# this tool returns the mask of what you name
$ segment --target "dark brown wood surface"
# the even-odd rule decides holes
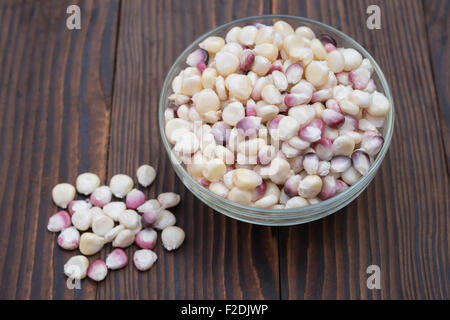
[[[381,1],[233,0],[224,1],[168,0],[22,1],[0,0],[0,244],[0,298],[9,299],[380,299],[450,299],[449,141],[448,70],[448,1],[424,0]],[[393,93],[396,110],[395,132],[390,149],[375,179],[363,194],[351,204],[330,217],[305,225],[281,228],[256,226],[235,221],[211,210],[186,190],[171,168],[160,140],[157,122],[157,103],[164,78],[175,59],[190,42],[211,28],[240,17],[277,13],[309,17],[338,28],[365,46],[383,68]],[[64,263],[72,255],[56,246],[56,236],[46,231],[48,217],[57,210],[51,200],[51,189],[58,181],[74,182],[78,173],[90,170],[107,180],[116,173],[133,174],[141,163],[151,163],[158,171],[157,181],[146,193],[150,198],[165,190],[182,194],[183,202],[174,212],[188,237],[181,249],[169,254],[157,245],[158,263],[148,272],[139,272],[132,266],[112,273],[98,285],[89,280],[82,281],[82,290],[68,290],[62,270]],[[66,29],[66,7],[77,3],[82,9],[82,30]],[[368,30],[366,9],[369,4],[379,4],[382,17],[382,30]],[[368,290],[366,268],[373,263],[381,267],[381,290]],[[106,257],[105,249],[98,257]]]

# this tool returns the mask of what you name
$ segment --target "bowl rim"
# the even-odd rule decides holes
[[[164,113],[167,103],[163,93],[171,87],[171,80],[177,68],[184,62],[185,56],[198,46],[199,43],[211,35],[241,23],[250,22],[257,20],[273,19],[286,20],[294,20],[311,24],[332,32],[348,42],[366,58],[370,61],[382,85],[384,93],[389,101],[391,108],[387,116],[384,128],[385,132],[383,145],[376,158],[370,167],[368,173],[347,189],[329,199],[310,205],[303,207],[284,209],[264,209],[240,204],[222,197],[212,192],[208,189],[202,186],[191,176],[181,164],[171,161],[172,165],[177,167],[181,170],[183,175],[182,182],[189,189],[183,179],[188,179],[191,184],[195,184],[202,188],[202,191],[214,200],[221,202],[228,206],[243,210],[248,218],[266,219],[270,217],[284,219],[307,218],[312,211],[322,208],[334,203],[342,203],[347,200],[349,194],[354,194],[359,195],[368,185],[374,177],[376,172],[381,164],[389,148],[394,130],[395,114],[395,108],[389,85],[384,74],[378,64],[365,48],[356,41],[344,33],[337,29],[319,21],[303,17],[278,14],[269,14],[267,15],[262,15],[240,18],[218,26],[195,39],[177,58],[169,70],[165,78],[159,99],[158,108],[158,123],[163,144],[169,157],[174,157],[171,145],[166,138],[164,129],[165,125]],[[330,209],[328,214],[321,214],[319,219],[323,218],[333,213]],[[370,179],[368,183],[366,179]]]

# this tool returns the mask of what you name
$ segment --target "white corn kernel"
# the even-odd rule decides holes
[[[171,144],[175,144],[178,138],[188,132],[192,130],[192,123],[182,119],[176,118],[167,122],[165,126],[165,133],[168,140]]]
[[[314,153],[308,153],[304,155],[303,162],[303,166],[306,172],[310,175],[314,175],[318,173],[319,165],[319,157]]]
[[[223,48],[225,44],[225,40],[223,38],[215,36],[211,36],[206,39],[199,44],[199,47],[207,51],[210,53],[214,54],[218,52]]]
[[[221,52],[228,52],[234,55],[239,58],[243,50],[243,48],[240,44],[236,43],[227,43],[221,50]],[[217,55],[216,56],[217,58]]]
[[[215,86],[217,94],[220,100],[225,101],[223,100],[227,100],[228,96],[228,94],[225,85],[225,81],[223,77],[219,75],[216,78]]]
[[[263,102],[263,104],[257,104],[256,108],[256,112],[258,117],[261,118],[261,122],[266,122],[274,118],[279,112],[279,110],[277,106],[273,105],[268,105]]]
[[[305,74],[306,79],[313,85],[316,87],[319,87],[325,84],[328,79],[328,75],[329,71],[327,64],[322,62],[314,61],[313,61],[306,67]]]
[[[78,248],[80,239],[80,234],[78,230],[74,227],[68,227],[61,232],[57,239],[57,241],[58,245],[64,249],[69,250],[73,250],[77,248]]]
[[[285,91],[288,87],[288,81],[284,73],[281,72],[277,70],[276,70],[272,72],[272,79],[275,87],[280,91]]]
[[[200,145],[200,143],[196,135],[192,132],[187,132],[179,138],[176,143],[174,147],[174,152],[179,155],[190,155],[194,153],[199,149]]]
[[[276,155],[276,150],[274,146],[270,145],[264,145],[266,146],[262,146],[259,151],[257,156],[257,160],[258,164],[264,165],[268,165]]]
[[[352,48],[349,48],[345,49],[340,49],[344,57],[344,61],[345,65],[344,70],[347,71],[351,71],[356,69],[361,65],[362,61],[362,56],[359,52]]]
[[[359,114],[360,109],[358,105],[350,101],[351,100],[344,99],[339,102],[340,108],[345,114],[347,114],[355,116]]]
[[[84,231],[90,228],[92,220],[92,214],[90,209],[86,209],[84,210],[80,210],[75,212],[72,216],[72,223],[78,230],[83,231]]]
[[[327,64],[330,70],[335,73],[339,73],[343,71],[345,66],[345,62],[344,57],[341,51],[337,50],[333,50],[327,54],[326,61],[327,59]]]
[[[229,190],[224,183],[220,182],[213,182],[215,183],[210,183],[209,188],[210,191],[224,198],[226,198],[228,194]]]
[[[291,138],[296,135],[300,127],[300,126],[297,120],[293,117],[289,116],[286,116],[282,118],[281,119],[278,126],[278,137],[283,141],[287,140]]]
[[[125,229],[125,228],[123,225],[119,224],[113,228],[108,232],[106,233],[104,237],[105,243],[107,243],[112,242],[121,231]]]
[[[88,260],[85,256],[81,255],[76,255],[78,256],[71,257],[64,265],[64,274],[68,277],[72,279],[78,279],[78,280],[82,279],[86,277],[87,271],[89,265],[89,261]]]
[[[231,201],[239,203],[245,205],[250,205],[252,198],[252,192],[247,190],[243,190],[237,187],[233,187],[229,192],[227,196],[227,199]]]
[[[52,196],[54,203],[58,206],[62,208],[67,208],[68,204],[73,200],[74,200],[76,191],[73,185],[66,183],[62,183],[57,185],[52,189]]]
[[[254,43],[258,29],[254,26],[250,25],[246,25],[248,26],[243,27],[239,34],[239,42],[244,45],[247,46],[252,46]]]
[[[71,226],[71,217],[68,212],[64,211],[60,211],[55,214],[52,215],[49,219],[48,226],[47,224],[47,229],[52,232],[58,232],[63,230]]]
[[[100,217],[105,216],[105,214],[102,208],[96,207],[92,207],[91,209],[90,207],[91,215],[91,220],[92,222],[96,219]],[[92,223],[91,224],[92,226]]]
[[[284,184],[287,179],[289,178],[290,172],[290,164],[286,160],[279,158],[275,157],[277,158],[273,159],[268,170],[269,170],[268,174],[268,178],[274,182],[276,184]]]
[[[172,89],[175,94],[179,94],[181,93],[182,83],[182,77],[181,72],[179,75],[174,78],[171,85],[172,85]]]
[[[246,156],[256,156],[261,148],[266,145],[265,141],[263,139],[259,138],[253,138],[251,139],[245,140],[239,143],[238,146],[238,153],[240,153]]]
[[[233,186],[233,179],[234,171],[236,170],[229,170],[223,177],[223,181],[225,185],[228,189],[231,189]]]
[[[354,103],[363,108],[369,107],[372,101],[371,98],[371,94],[367,92],[359,90],[354,90],[351,94],[350,98],[349,100]]]
[[[226,35],[225,39],[227,43],[239,42],[239,36],[242,29],[242,28],[237,26],[232,28],[231,28]]]
[[[270,69],[272,65],[270,61],[265,57],[261,56],[255,56],[255,58],[252,67],[251,66],[251,71],[255,72],[258,75],[262,77],[263,76],[265,76]]]
[[[295,33],[299,35],[304,38],[306,38],[310,40],[313,40],[315,37],[315,35],[313,31],[308,27],[304,26],[299,26],[295,31]]]
[[[313,39],[312,41],[311,39],[310,46],[311,50],[313,51],[314,57],[317,60],[325,60],[327,57],[327,52],[323,45],[321,41],[317,39]]]
[[[273,27],[271,26],[261,26],[263,27],[259,28],[256,34],[255,40],[255,44],[257,45],[265,43],[274,43],[274,37],[275,31]]]
[[[108,268],[108,269],[115,270],[125,267],[128,263],[128,257],[124,250],[119,248],[118,248],[116,249],[115,249],[111,252],[108,255],[105,262]]]
[[[147,200],[144,204],[137,208],[137,211],[141,213],[149,212],[150,211],[158,210],[162,207],[161,206],[158,200],[154,199],[150,199],[152,200]]]
[[[156,171],[155,170],[152,166],[148,165],[143,165],[138,168],[138,169],[136,173],[137,178],[139,183],[140,184],[145,187],[147,187],[152,184],[155,179],[156,175]]]
[[[304,207],[309,205],[309,202],[305,199],[304,198],[299,196],[296,196],[291,198],[286,202],[285,207],[287,209],[293,208]]]
[[[92,225],[92,231],[96,234],[100,236],[105,236],[114,226],[114,221],[108,216],[105,215],[103,216],[93,220]]]
[[[176,221],[176,217],[170,211],[166,210],[161,210],[157,212],[157,216],[155,221],[153,224],[153,228],[157,229],[158,230],[162,230],[170,226],[171,226],[175,225]]]
[[[372,99],[371,104],[367,110],[370,115],[376,117],[380,117],[384,116],[389,112],[390,108],[389,100],[382,94],[378,92],[374,92],[372,95]]]
[[[163,230],[161,234],[161,238],[164,248],[169,251],[175,250],[179,248],[184,241],[185,239],[185,232],[180,228],[176,226],[169,226]]]
[[[68,206],[68,211],[70,214],[71,215],[76,211],[85,209],[89,209],[93,206],[92,205],[89,200],[74,200],[70,202]]]
[[[84,255],[92,255],[98,252],[102,249],[105,242],[103,237],[97,235],[93,233],[87,232],[86,232],[81,235],[80,239],[79,248],[80,252]]]
[[[193,75],[184,75],[182,79],[182,85],[181,92],[184,96],[191,97],[201,90],[202,90],[201,77],[202,76],[195,74],[191,74]],[[182,104],[187,102],[183,100],[178,102]]]
[[[90,201],[93,205],[98,207],[102,207],[109,203],[110,202],[112,197],[112,193],[109,187],[107,186],[100,186],[92,193],[90,197]]]
[[[298,150],[304,150],[310,146],[310,142],[303,140],[299,137],[298,136],[294,136],[288,140],[289,145]]]
[[[263,88],[261,92],[261,96],[266,103],[274,105],[279,104],[283,101],[283,98],[281,94],[277,88],[272,84],[268,84]]]
[[[210,181],[213,182],[218,182],[226,172],[226,167],[222,160],[220,159],[213,159],[209,161],[208,161],[205,165],[202,172],[204,177]]]
[[[291,93],[303,94],[308,98],[307,102],[311,99],[314,89],[315,89],[313,85],[307,81],[305,80],[301,80],[301,81],[291,88]],[[304,103],[300,103],[298,104],[302,104]]]
[[[185,95],[179,94],[172,94],[167,98],[175,104],[175,106],[180,106],[189,102],[191,98]]]
[[[291,25],[284,21],[280,20],[276,22],[275,22],[273,26],[274,29],[278,32],[284,36],[292,34],[295,32]]]
[[[155,247],[157,239],[157,234],[155,230],[151,228],[147,228],[145,229],[144,229],[138,233],[136,235],[135,241],[138,246],[143,249],[152,249]]]
[[[135,234],[131,230],[127,229],[123,229],[122,231],[118,232],[112,243],[112,246],[115,247],[125,248],[129,246],[134,243],[135,238]]]
[[[284,154],[286,158],[291,159],[289,158],[294,158],[300,155],[301,153],[301,151],[293,147],[286,141],[285,140],[282,144],[281,150],[283,154]]]
[[[241,189],[246,190],[254,189],[262,183],[262,178],[255,172],[251,170],[243,169],[236,169],[234,172],[233,177],[233,181],[236,186]]]
[[[189,119],[189,108],[185,103],[177,108],[177,114],[178,118],[183,119],[188,121]]]
[[[254,49],[254,53],[257,55],[262,56],[266,58],[271,62],[274,63],[278,56],[278,48],[274,45],[270,43],[261,43],[263,44],[256,45]]]
[[[157,257],[156,253],[151,250],[147,249],[136,250],[133,257],[133,261],[136,268],[140,271],[146,271],[150,269],[156,261]]]
[[[361,174],[353,167],[351,167],[342,173],[341,177],[343,181],[349,185],[351,185],[357,182],[361,176]]]
[[[319,176],[315,175],[309,175],[300,181],[298,188],[298,192],[301,197],[306,198],[315,198],[320,192],[322,188],[322,180]]]
[[[176,206],[180,203],[181,199],[180,195],[177,194],[173,192],[166,192],[158,195],[157,199],[160,205],[160,208],[167,209],[167,208],[171,208]]]
[[[288,112],[288,115],[296,120],[300,126],[306,125],[306,124],[310,123],[315,116],[315,111],[313,107],[309,105],[308,106],[304,105],[300,106],[295,106],[290,108]]]
[[[138,226],[138,222],[140,218],[140,216],[133,210],[124,210],[119,216],[119,220],[120,224],[124,225],[125,227],[129,229],[133,229],[137,227]]]
[[[126,206],[125,203],[118,201],[114,201],[116,202],[111,202],[106,205],[103,207],[103,211],[104,213],[115,221],[118,221],[120,213],[124,212],[126,210]]]
[[[136,209],[144,203],[145,203],[145,196],[143,192],[137,189],[132,189],[126,196],[126,205],[128,209],[132,209],[134,210]]]
[[[276,195],[272,194],[265,196],[260,199],[256,201],[255,201],[253,205],[258,208],[269,208],[278,203],[279,200]]]
[[[262,77],[258,79],[257,80],[252,90],[251,94],[251,98],[256,101],[262,100],[261,99],[261,94],[262,90],[266,85],[270,84],[270,81],[268,77]]]
[[[82,194],[87,195],[91,194],[99,185],[100,187],[100,178],[95,174],[87,172],[79,175],[76,180],[76,188],[78,192]]]
[[[241,102],[237,101],[236,101],[227,105],[223,110],[222,117],[224,122],[229,125],[231,126],[235,126],[239,121],[245,117],[245,110]]]
[[[233,165],[235,161],[234,154],[234,153],[227,148],[221,145],[216,145],[215,148],[214,152],[215,156],[216,157],[220,159],[227,165]]]
[[[104,261],[99,259],[99,260],[94,261],[89,267],[87,271],[87,274],[89,278],[97,282],[102,281],[106,278],[108,271],[108,269],[105,262]]]
[[[109,187],[110,187],[112,193],[118,198],[122,198],[127,195],[126,194],[132,190],[133,186],[133,180],[130,176],[122,174],[117,174],[111,178]]]
[[[213,89],[203,89],[203,90],[194,95],[193,99],[195,106],[196,109],[199,114],[203,114],[210,111],[217,111],[220,107],[220,102],[219,98]]]
[[[218,73],[224,77],[236,72],[238,70],[240,63],[239,58],[233,54],[229,52],[225,51],[221,51],[216,54],[215,58],[216,62],[216,69]]]
[[[242,101],[247,101],[251,94],[252,90],[252,86],[251,81],[246,75],[236,74],[232,74],[226,78],[225,83],[226,87],[229,91],[230,96]]]
[[[355,145],[354,140],[350,137],[346,135],[342,135],[337,138],[333,141],[333,155],[344,155],[348,157],[350,157],[354,149]]]
[[[214,68],[206,68],[203,72],[201,77],[201,81],[203,88],[208,89],[206,88],[212,89],[214,88],[217,76],[217,70]]]

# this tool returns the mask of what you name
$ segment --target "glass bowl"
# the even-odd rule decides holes
[[[176,173],[186,187],[199,199],[213,209],[234,219],[254,224],[274,226],[296,225],[313,221],[327,216],[346,206],[358,196],[371,182],[379,168],[388,150],[392,137],[394,125],[394,105],[388,84],[383,73],[378,65],[368,52],[359,44],[348,36],[336,29],[320,22],[306,18],[284,15],[264,15],[239,19],[220,26],[206,33],[194,41],[176,60],[165,79],[159,101],[159,113],[158,118],[161,137],[170,160]],[[329,199],[316,204],[300,208],[284,209],[262,209],[239,204],[226,199],[215,194],[199,184],[196,180],[189,175],[184,167],[176,159],[172,154],[172,147],[166,138],[164,130],[165,124],[164,111],[169,102],[168,97],[172,92],[171,85],[173,79],[181,70],[187,67],[185,62],[188,55],[197,48],[199,43],[209,36],[218,36],[225,37],[226,33],[234,26],[242,26],[255,23],[272,24],[279,20],[283,20],[289,23],[295,28],[303,25],[311,28],[317,34],[325,33],[334,37],[339,47],[354,48],[372,63],[374,70],[372,78],[377,85],[377,90],[385,94],[391,105],[391,109],[387,117],[383,131],[384,143],[374,162],[372,163],[368,173],[343,192]]]

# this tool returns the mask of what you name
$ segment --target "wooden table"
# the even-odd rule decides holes
[[[139,1],[102,0],[92,1],[62,0],[34,1],[0,0],[0,184],[0,299],[373,299],[450,299],[450,239],[449,180],[450,132],[448,36],[450,2],[437,0],[363,1],[251,0],[203,1],[189,0]],[[238,222],[212,211],[186,190],[171,168],[159,137],[157,121],[157,102],[164,78],[175,59],[190,42],[211,28],[240,17],[277,13],[309,17],[338,28],[366,47],[384,70],[393,93],[396,109],[395,133],[388,153],[375,179],[361,196],[346,208],[323,220],[292,227],[264,227]],[[179,225],[186,229],[187,239],[182,248],[174,253],[166,253],[160,244],[155,248],[160,259],[150,272],[141,273],[131,266],[110,274],[104,282],[97,284],[89,280],[82,281],[82,290],[67,290],[62,266],[73,253],[61,250],[56,244],[56,236],[46,231],[47,219],[57,210],[51,200],[51,188],[60,181],[74,182],[78,173],[92,170],[107,180],[116,173],[133,174],[141,163],[150,163],[158,169],[158,180],[146,193],[150,198],[163,191],[177,191],[183,196],[183,203],[175,211]],[[66,7],[77,3],[81,8],[81,30],[66,29]],[[381,7],[382,30],[368,30],[366,9],[371,3]],[[381,290],[368,290],[366,269],[370,264],[381,267]],[[107,250],[97,255],[104,258]]]

